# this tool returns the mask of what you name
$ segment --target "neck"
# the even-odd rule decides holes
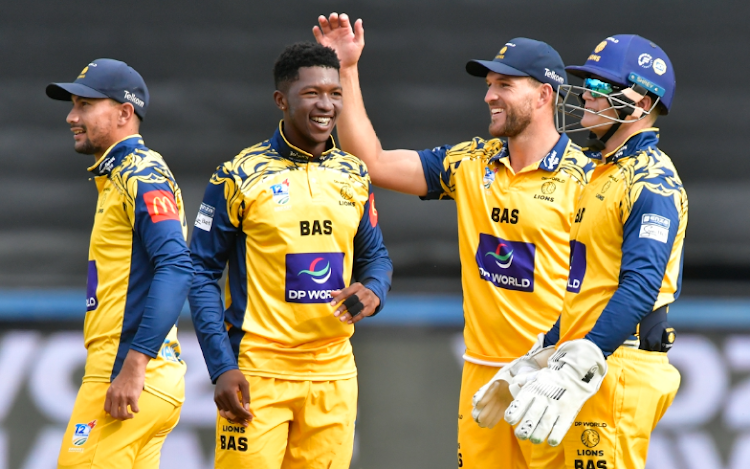
[[[631,136],[637,132],[647,128],[653,127],[654,122],[650,119],[646,118],[630,123],[624,123],[606,143],[605,147],[602,151],[602,155],[609,155],[626,142]],[[605,128],[601,134],[600,136],[607,132]]]
[[[313,142],[309,141],[300,135],[293,126],[285,124],[289,121],[285,118],[282,129],[285,137],[290,144],[312,155],[313,158],[318,158],[325,151],[328,141],[320,142]]]
[[[545,157],[558,141],[560,137],[554,125],[540,125],[534,126],[532,123],[518,136],[508,138],[508,144],[509,156],[512,169],[517,173],[523,169],[541,160]]]
[[[126,128],[128,129],[123,129],[111,135],[109,141],[103,149],[99,151],[94,154],[94,162],[97,162],[112,146],[126,138],[133,135],[139,134],[138,129]]]

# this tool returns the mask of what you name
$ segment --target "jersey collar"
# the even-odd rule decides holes
[[[125,157],[130,154],[136,149],[146,149],[143,139],[140,134],[133,134],[122,139],[110,146],[94,165],[87,169],[96,176],[100,176],[109,175],[113,169],[119,165]]]
[[[293,161],[306,163],[315,158],[313,155],[291,144],[286,138],[283,131],[283,120],[279,122],[279,126],[270,141],[272,147],[283,157]],[[320,156],[319,160],[325,160],[336,148],[335,142],[333,136],[329,136],[329,141],[326,146],[326,150]]]
[[[604,155],[600,152],[594,152],[587,149],[583,149],[584,153],[590,158],[597,160],[601,164],[606,164],[615,162],[623,158],[626,158],[638,154],[643,150],[650,147],[656,147],[659,140],[659,129],[654,127],[642,129],[634,133],[621,145],[608,154]]]
[[[538,163],[538,168],[542,169],[549,172],[553,172],[557,170],[564,154],[570,141],[569,137],[565,134],[561,134],[557,142],[553,147]],[[509,156],[508,145],[504,143],[503,147],[499,153],[490,159],[490,163]]]

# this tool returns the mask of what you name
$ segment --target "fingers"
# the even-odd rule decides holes
[[[112,418],[119,420],[125,420],[134,418],[133,412],[134,413],[139,413],[138,400],[138,396],[129,396],[115,392],[111,386],[108,390],[105,400],[104,409]],[[129,406],[133,413],[129,412],[128,406]]]
[[[363,20],[361,19],[357,19],[354,25],[354,29],[355,41],[359,44],[364,45],[364,35]]]
[[[366,317],[373,315],[380,303],[379,297],[360,283],[356,283],[340,291],[332,291],[332,296],[331,307],[341,302],[334,312],[334,316],[338,318],[342,322],[349,324],[354,324]]]

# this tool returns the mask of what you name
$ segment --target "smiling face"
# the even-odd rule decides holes
[[[284,133],[289,142],[315,156],[319,156],[325,149],[343,104],[342,89],[340,83],[338,70],[328,67],[315,66],[298,68],[298,78],[289,84],[286,90],[277,90],[274,95],[278,107],[284,111]]]
[[[521,134],[529,125],[532,121],[535,101],[539,97],[538,89],[528,77],[521,77],[504,75],[489,71],[486,77],[486,81],[488,89],[484,100],[489,106],[491,117],[491,122],[489,126],[489,133],[494,137],[515,137]]]
[[[117,139],[118,122],[122,117],[122,105],[110,99],[86,98],[72,95],[73,106],[66,119],[74,135],[74,148],[76,152],[89,155],[102,155]]]

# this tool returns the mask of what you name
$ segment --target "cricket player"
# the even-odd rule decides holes
[[[492,61],[472,60],[465,65],[468,73],[485,79],[487,87],[485,98],[490,113],[489,140],[477,137],[465,142],[420,151],[383,149],[367,116],[359,84],[357,66],[364,44],[364,30],[360,19],[352,25],[346,15],[331,14],[329,18],[321,17],[313,32],[319,43],[334,47],[342,63],[341,80],[347,103],[337,126],[342,147],[366,161],[374,184],[427,199],[455,200],[459,217],[458,230],[464,304],[466,350],[458,412],[458,466],[464,468],[527,468],[533,452],[545,452],[551,449],[517,441],[512,428],[502,420],[493,429],[481,428],[472,420],[472,395],[506,364],[524,354],[542,331],[547,332],[560,314],[569,268],[569,233],[574,221],[574,205],[593,166],[576,145],[555,129],[554,113],[557,88],[567,80],[560,54],[544,42],[518,37],[504,44]]]
[[[89,168],[99,193],[89,251],[86,309],[84,340],[87,351],[85,373],[63,441],[58,461],[58,468],[123,468],[158,469],[161,449],[167,435],[177,424],[184,395],[185,364],[180,357],[176,323],[186,298],[193,271],[186,243],[187,229],[180,189],[161,155],[147,148],[138,130],[148,108],[149,94],[141,75],[122,61],[98,58],[86,66],[73,83],[54,83],[47,86],[46,93],[52,99],[73,102],[67,120],[74,137],[75,152],[94,156],[94,165]]]
[[[571,231],[572,261],[564,305],[559,322],[545,335],[543,346],[557,345],[556,351],[532,379],[519,372],[515,378],[525,382],[504,415],[509,424],[517,424],[516,435],[540,444],[547,438],[550,445],[560,445],[564,450],[553,460],[532,467],[634,469],[645,468],[650,434],[675,397],[681,377],[669,362],[666,354],[675,339],[667,320],[668,306],[679,296],[688,205],[686,194],[671,159],[658,148],[659,130],[653,126],[658,117],[670,111],[675,89],[674,68],[665,52],[651,41],[635,35],[616,35],[600,41],[583,66],[566,67],[569,72],[584,79],[583,86],[561,86],[561,103],[569,113],[579,115],[581,128],[591,130],[591,148],[585,152],[598,164],[579,199],[574,226]],[[563,120],[560,130],[575,126]]]
[[[219,166],[208,184],[191,239],[191,253],[197,274],[189,295],[194,324],[215,389],[215,400],[218,410],[216,429],[216,467],[220,469],[239,468],[348,468],[352,456],[358,389],[355,364],[350,341],[355,323],[383,308],[390,285],[392,265],[384,245],[367,168],[359,159],[337,148],[331,134],[343,105],[338,59],[334,50],[312,43],[300,43],[287,47],[274,64],[275,102],[284,117],[271,138],[244,150],[233,159]],[[226,307],[222,303],[219,281],[227,263]]]

